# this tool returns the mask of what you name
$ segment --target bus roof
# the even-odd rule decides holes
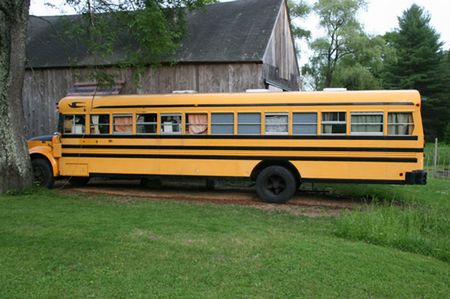
[[[353,103],[381,103],[379,104],[396,102],[401,103],[410,103],[419,104],[421,100],[419,92],[415,90],[375,90],[373,91],[338,91],[334,92],[328,91],[306,92],[280,92],[258,93],[227,93],[161,94],[123,95],[99,96],[72,96],[61,99],[58,105],[60,112],[68,112],[76,108],[82,108],[86,110],[98,108],[105,108],[114,106],[116,108],[124,107],[155,106],[169,106],[173,105],[178,107],[189,106],[217,104],[231,105],[252,105],[276,103],[296,104],[309,103],[347,103],[350,105]]]

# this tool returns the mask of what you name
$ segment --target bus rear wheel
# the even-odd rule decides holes
[[[295,178],[293,174],[287,169],[281,166],[273,165],[275,166],[270,166],[262,170],[258,175],[256,181],[256,191],[259,197],[264,201],[270,203],[286,203],[294,194],[296,190],[297,183]]]
[[[31,161],[33,174],[33,183],[43,187],[52,188],[54,183],[54,179],[52,170],[50,165],[48,161],[44,160],[45,159],[36,158]]]

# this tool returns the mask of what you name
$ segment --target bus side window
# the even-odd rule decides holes
[[[360,135],[383,135],[383,120],[384,116],[382,112],[351,112],[351,134]]]
[[[303,112],[301,113],[293,113],[293,134],[296,135],[317,135],[317,113],[313,112],[314,113],[307,112]]]
[[[261,114],[259,113],[238,113],[238,135],[244,135],[248,134],[255,135],[260,135],[261,133]]]
[[[265,113],[265,134],[272,135],[286,135],[288,134],[289,122],[288,113]]]
[[[216,135],[232,135],[234,132],[234,114],[232,113],[211,113],[211,134]]]
[[[164,134],[180,134],[181,132],[181,114],[161,114],[160,119],[161,117],[161,123],[160,121],[161,127],[161,133]]]
[[[101,114],[99,115],[91,115],[90,118],[90,133],[93,134],[109,134],[109,125],[110,127],[109,119],[109,115],[107,114]]]
[[[413,119],[412,114],[411,112],[389,112],[388,115],[388,135],[412,135],[412,134],[414,127]]]
[[[323,112],[322,115],[322,133],[325,134],[346,134],[346,112]]]
[[[132,133],[133,127],[133,116],[130,114],[121,114],[117,115],[113,115],[113,134],[117,134]]]
[[[137,134],[156,134],[157,126],[157,115],[156,113],[152,113],[150,114],[138,114],[136,118],[136,130]]]
[[[187,113],[186,116],[186,134],[207,134],[208,124],[208,115],[205,113]]]
[[[85,115],[64,115],[63,128],[63,133],[66,134],[84,134],[85,132]]]

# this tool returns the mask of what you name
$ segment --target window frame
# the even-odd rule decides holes
[[[89,114],[89,134],[96,135],[107,135],[111,134],[111,114],[109,113],[100,113],[96,114]],[[107,125],[108,127],[108,133],[101,133],[97,134],[95,133],[91,133],[91,126],[95,125],[91,123],[92,119],[92,116],[106,116],[104,115],[108,116],[108,123],[100,123],[96,124],[99,126],[100,129],[100,126],[103,126]]]
[[[184,115],[185,122],[184,125],[184,131],[186,135],[208,135],[209,131],[209,125],[210,121],[208,112],[185,112]],[[192,124],[188,123],[189,118],[188,116],[191,115],[206,115],[206,123]],[[206,126],[206,131],[205,131],[201,133],[189,133],[189,125],[202,125]]]
[[[134,117],[133,113],[118,113],[116,114],[111,114],[111,131],[113,135],[126,135],[133,134],[133,125],[135,121],[134,122]],[[123,132],[116,132],[115,129],[116,125],[114,121],[115,117],[131,117],[131,124],[129,125],[120,125],[123,126],[129,126],[131,127],[131,131]]]
[[[210,115],[210,128],[211,126],[210,133],[211,135],[224,136],[236,135],[235,134],[235,126],[236,120],[235,113],[233,112],[211,112]],[[213,116],[218,114],[225,115],[223,114],[231,115],[232,117],[232,122],[228,123],[214,123],[213,120]],[[231,126],[231,133],[214,133],[213,130],[213,126]]]
[[[237,135],[244,135],[261,136],[262,123],[262,119],[261,112],[238,112],[237,115]],[[259,123],[245,123],[241,124],[239,121],[239,116],[245,114],[252,114],[259,115]],[[258,125],[259,127],[259,132],[257,133],[239,133],[239,127],[242,126],[255,126]]]
[[[87,115],[85,114],[61,114],[62,116],[62,134],[65,135],[82,135],[86,134],[86,125]],[[76,116],[79,116],[84,117],[84,125],[82,125],[82,129],[84,126],[84,130],[80,133],[74,133],[72,132],[74,127],[81,125],[79,124],[75,124]],[[71,124],[72,122],[72,124],[70,133],[66,132],[65,131],[65,121],[67,116],[71,116],[72,118]]]
[[[384,112],[382,111],[369,111],[365,112],[363,111],[361,112],[350,112],[350,135],[363,135],[380,136],[384,135],[384,129],[385,125],[384,120]],[[358,123],[354,124],[352,121],[352,116],[360,116],[363,115],[372,115],[381,116],[381,123]],[[355,126],[362,125],[381,125],[381,132],[353,132],[352,129],[353,125],[357,125]]]
[[[287,112],[265,112],[264,115],[264,135],[289,135],[289,113]],[[266,120],[267,116],[285,116],[287,117],[287,121],[286,124],[270,124],[268,125]],[[276,125],[286,125],[286,132],[268,132],[267,130],[267,126],[273,126]]]
[[[412,136],[415,128],[414,113],[411,111],[388,111],[387,116],[387,135],[390,136]],[[389,123],[389,114],[408,114],[411,116],[412,122],[410,123],[392,123],[394,124]],[[411,134],[389,134],[389,130],[390,126],[400,126],[403,125],[411,126]]]
[[[160,135],[182,135],[183,133],[183,113],[161,113],[159,114],[160,132],[159,130]],[[180,123],[177,124],[178,128],[179,126],[179,131],[177,132],[163,132],[162,130],[164,126],[164,124],[162,121],[162,117],[164,117],[165,116],[179,116],[180,118]]]
[[[348,122],[347,121],[348,117],[347,116],[347,111],[324,111],[322,112],[321,113],[321,135],[340,135],[342,136],[347,135],[348,132],[347,127]],[[345,125],[345,132],[343,133],[332,133],[334,132],[329,133],[325,133],[324,130],[324,125]],[[339,120],[339,115],[342,114],[345,116],[345,121],[338,121],[340,120],[334,121],[324,121],[324,114],[327,113],[338,113],[338,118]]]
[[[296,112],[292,112],[292,135],[299,136],[316,136],[318,135],[318,131],[319,117],[318,112],[316,112],[310,111],[312,112],[304,111],[298,111]],[[296,123],[294,122],[295,116],[295,114],[315,114],[316,118],[316,119],[315,123],[303,123],[305,122],[300,123]],[[308,125],[315,125],[315,133],[311,134],[302,133],[298,134],[294,133],[295,130],[294,129],[297,124],[297,126]]]
[[[158,113],[154,112],[148,112],[150,113],[145,112],[139,113],[137,111],[135,120],[136,119],[135,123],[136,127],[136,134],[139,135],[157,135],[158,133],[158,120],[159,118]],[[149,125],[155,125],[155,131],[154,133],[138,132],[138,125],[144,125],[142,126]],[[154,122],[138,122],[138,116],[140,116],[141,115],[155,115],[156,117],[156,121]]]

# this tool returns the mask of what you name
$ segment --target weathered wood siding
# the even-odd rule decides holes
[[[170,93],[174,90],[196,90],[203,93],[214,92],[239,92],[256,88],[265,88],[262,73],[262,64],[252,63],[245,63],[241,64],[206,64],[198,65],[192,64],[168,66],[163,66],[156,69],[149,69],[140,74],[130,69],[108,68],[104,71],[113,75],[116,80],[122,80],[126,82],[122,90],[121,94],[150,93]],[[66,95],[67,91],[76,82],[89,81],[90,69],[78,69],[60,68],[58,69],[35,69],[26,71],[23,92],[24,110],[26,121],[26,131],[28,137],[54,133],[57,128],[57,118],[56,105],[59,100]]]
[[[263,60],[263,63],[277,68],[278,77],[288,81],[297,80],[299,76],[299,70],[289,23],[288,12],[284,3],[281,7],[266,50]]]

